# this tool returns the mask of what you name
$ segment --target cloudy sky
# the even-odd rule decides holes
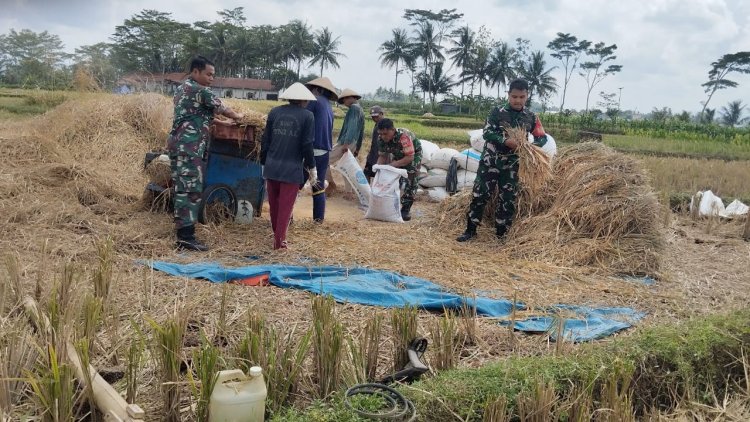
[[[325,74],[340,88],[350,87],[360,92],[373,92],[378,86],[393,87],[394,72],[379,65],[377,47],[390,37],[392,28],[408,26],[402,17],[404,8],[456,8],[465,15],[461,21],[475,30],[484,25],[496,40],[512,41],[518,37],[530,39],[533,48],[545,50],[549,67],[558,64],[549,54],[546,45],[559,32],[571,33],[579,38],[618,45],[616,63],[623,66],[622,72],[608,78],[593,90],[591,104],[597,103],[599,91],[622,93],[622,108],[647,112],[656,107],[670,107],[676,112],[683,110],[698,111],[706,97],[700,84],[706,81],[710,64],[724,54],[750,50],[750,0],[634,0],[626,1],[588,0],[477,0],[469,2],[438,0],[423,2],[408,0],[365,1],[361,0],[259,0],[243,2],[234,0],[48,0],[0,0],[0,34],[11,29],[47,30],[60,37],[70,53],[76,47],[108,40],[116,26],[139,11],[149,8],[171,13],[176,21],[189,22],[218,19],[215,11],[243,6],[250,25],[264,24],[281,25],[292,19],[301,19],[316,29],[326,26],[342,38],[340,50],[348,57],[340,59],[341,69],[326,69]],[[750,104],[750,75],[735,75],[731,78],[740,83],[740,87],[716,93],[709,106],[716,107],[737,99]],[[574,75],[569,86],[566,107],[584,108],[586,85],[581,77]],[[407,75],[401,75],[398,86],[407,88]],[[563,76],[558,67],[554,73],[560,82]],[[554,97],[551,103],[559,105],[559,97]]]

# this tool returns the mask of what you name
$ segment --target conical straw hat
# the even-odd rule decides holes
[[[319,87],[328,90],[331,94],[330,99],[334,101],[338,99],[337,91],[331,81],[326,77],[321,77],[308,82],[304,85],[308,86],[311,85]]]
[[[316,97],[311,93],[309,89],[299,82],[295,82],[282,93],[279,97],[280,99],[291,100],[301,100],[316,101]]]
[[[346,97],[354,97],[359,100],[360,98],[361,100],[361,95],[360,95],[352,89],[347,88],[343,90],[339,96],[338,101],[338,103],[342,103],[342,99]]]

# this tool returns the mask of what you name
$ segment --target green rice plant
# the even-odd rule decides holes
[[[76,341],[75,349],[81,368],[82,368],[83,378],[84,390],[84,394],[88,402],[89,408],[88,420],[94,422],[98,419],[95,409],[95,401],[93,389],[93,377],[92,373],[89,369],[90,361],[90,346],[88,338],[84,337]]]
[[[99,298],[105,306],[110,294],[113,283],[114,244],[112,238],[107,238],[97,243],[96,248],[97,250],[98,264],[92,276],[92,281],[95,297]]]
[[[14,407],[22,397],[27,385],[24,370],[31,368],[38,356],[33,340],[32,334],[24,321],[20,321],[16,326],[5,327],[6,331],[0,341],[0,415],[11,415]]]
[[[356,338],[348,335],[347,339],[350,365],[347,365],[346,384],[349,385],[374,381],[377,374],[377,366],[379,357],[383,317],[380,313],[375,313],[366,320],[359,334]]]
[[[631,386],[633,379],[633,374],[632,370],[628,370],[619,362],[614,362],[612,366],[615,368],[605,380],[601,388],[601,395],[599,404],[599,408],[595,413],[595,420],[598,422],[636,422],[632,397],[632,390]]]
[[[533,391],[520,394],[517,398],[518,417],[521,421],[532,422],[545,422],[557,420],[556,414],[556,403],[558,399],[553,384],[538,380]]]
[[[476,296],[474,296],[471,301],[463,301],[463,302],[459,311],[461,330],[461,341],[464,346],[471,346],[479,344],[478,328],[477,309]]]
[[[0,283],[0,315],[4,315],[10,312],[10,309],[18,304],[23,294],[23,288],[18,260],[16,255],[10,254],[5,256],[5,268],[6,276],[4,281]]]
[[[76,390],[74,369],[61,358],[53,344],[47,344],[46,351],[43,346],[38,349],[40,357],[33,371],[27,371],[27,380],[32,390],[32,398],[40,412],[39,419],[44,422],[66,422],[74,420],[74,410],[80,397]]]
[[[502,395],[493,400],[489,401],[485,407],[482,417],[482,422],[511,422],[511,414],[508,407],[508,399]]]
[[[133,322],[132,324],[136,333],[134,338],[132,339],[128,348],[127,360],[125,377],[126,379],[126,399],[127,403],[132,404],[136,402],[138,389],[139,380],[138,376],[142,366],[145,348],[143,335],[139,327]]]
[[[335,302],[333,298],[329,296],[315,295],[312,300],[313,334],[313,352],[314,374],[318,384],[318,398],[325,399],[342,385],[342,362],[344,355],[344,336],[343,327],[334,314]]]
[[[245,336],[239,346],[237,353],[239,360],[238,365],[246,374],[252,366],[259,366],[263,368],[267,390],[267,407],[272,414],[276,414],[289,403],[291,395],[297,391],[299,386],[303,367],[302,366],[311,345],[312,331],[308,331],[300,337],[297,337],[294,326],[285,333],[281,333],[266,323],[264,318],[259,313],[251,312],[248,315],[248,326]]]
[[[171,422],[177,422],[181,421],[180,412],[180,396],[179,373],[182,360],[181,353],[186,324],[185,314],[178,312],[170,319],[161,324],[149,319],[149,323],[153,330],[153,355],[156,359],[162,383],[161,388],[164,400],[163,407],[163,420]]]
[[[198,350],[193,351],[192,362],[192,367],[188,374],[189,382],[194,398],[197,399],[196,414],[196,418],[198,422],[205,422],[209,420],[209,400],[216,384],[220,367],[220,350],[208,341],[204,333],[201,333],[201,344]]]
[[[80,327],[79,337],[86,339],[89,347],[89,352],[90,354],[95,341],[97,331],[101,323],[102,311],[102,299],[91,295],[92,294],[87,294],[84,299],[82,309]]]
[[[438,371],[452,369],[456,366],[458,353],[461,346],[458,340],[457,324],[456,319],[448,310],[444,310],[444,316],[433,320],[429,326],[429,330],[433,346],[430,353],[431,357],[430,361],[433,368]]]
[[[406,306],[403,308],[394,308],[391,313],[392,336],[393,346],[393,371],[395,372],[402,369],[409,361],[407,350],[413,340],[417,337],[418,327],[418,309],[413,306]]]

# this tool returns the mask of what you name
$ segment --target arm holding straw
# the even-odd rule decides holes
[[[487,119],[483,132],[483,137],[487,142],[491,142],[498,146],[501,149],[505,148],[506,152],[510,152],[519,147],[518,142],[510,137],[508,137],[505,129],[501,123],[500,114],[500,107],[493,107]]]

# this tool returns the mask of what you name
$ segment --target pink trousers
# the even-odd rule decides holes
[[[268,198],[272,228],[274,235],[274,244],[273,249],[286,249],[286,235],[299,188],[299,184],[288,183],[271,180],[266,181],[267,186]]]

